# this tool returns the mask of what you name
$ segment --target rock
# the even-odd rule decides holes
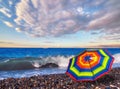
[[[41,66],[40,68],[55,68],[59,67],[57,64],[53,63],[48,63],[46,64]]]
[[[106,86],[105,89],[111,89],[110,86]]]
[[[96,86],[95,89],[102,89],[100,87]]]

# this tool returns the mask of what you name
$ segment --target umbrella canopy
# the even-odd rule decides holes
[[[82,53],[77,56],[72,58],[73,59],[70,59],[69,65],[67,70],[66,73],[67,74],[73,79],[77,81],[92,81],[97,79],[98,78],[99,78],[109,72],[110,70],[114,59],[113,58],[106,50],[101,49],[97,49],[95,50],[86,50]]]

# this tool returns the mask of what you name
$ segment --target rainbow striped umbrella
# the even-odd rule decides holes
[[[113,58],[106,50],[100,49],[88,49],[90,50],[86,50],[82,53],[77,56],[72,58],[73,59],[70,59],[69,65],[67,70],[66,73],[68,75],[73,79],[77,81],[92,81],[97,79],[109,72],[110,70],[114,59]]]

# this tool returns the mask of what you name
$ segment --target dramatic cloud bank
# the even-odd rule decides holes
[[[32,36],[38,37],[51,36],[61,36],[67,34],[72,34],[77,32],[81,30],[85,31],[92,30],[102,30],[101,32],[105,33],[108,36],[104,36],[104,38],[113,39],[120,39],[120,38],[117,37],[120,36],[120,4],[119,6],[120,0],[21,0],[18,2],[16,3],[11,0],[8,2],[11,8],[7,8],[1,5],[0,12],[9,18],[13,20],[9,22],[8,21],[4,21],[4,22],[7,26],[12,27],[14,26],[18,32],[24,32]],[[3,5],[5,4],[0,4]],[[14,12],[11,11],[13,10]]]

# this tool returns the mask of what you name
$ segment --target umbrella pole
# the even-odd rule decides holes
[[[96,79],[95,82],[98,87],[98,83]]]

